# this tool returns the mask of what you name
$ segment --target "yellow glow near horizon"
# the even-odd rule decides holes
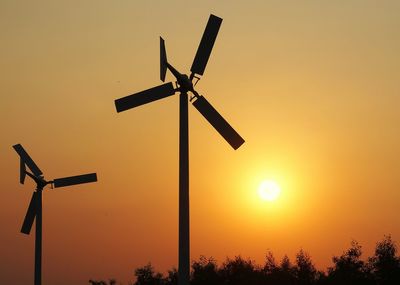
[[[266,180],[262,181],[258,189],[258,191],[259,195],[262,200],[269,201],[271,202],[277,200],[280,194],[281,190],[279,186],[275,181],[269,180]]]

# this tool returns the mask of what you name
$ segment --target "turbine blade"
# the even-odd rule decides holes
[[[37,204],[37,193],[35,192],[34,191],[27,211],[21,230],[21,234],[22,233],[29,235],[30,231],[32,227],[33,222],[36,216]]]
[[[164,82],[165,80],[167,68],[167,58],[165,44],[164,40],[161,36],[160,39],[160,80]]]
[[[29,168],[33,173],[35,176],[39,176],[43,174],[42,172],[32,159],[24,149],[21,144],[17,144],[12,147],[15,149],[15,150],[19,155],[21,159]]]
[[[25,164],[21,158],[20,159],[20,183],[23,184],[24,184],[26,173],[26,169]]]
[[[164,98],[173,95],[175,92],[172,82],[169,82],[137,93],[115,100],[115,104],[117,112],[121,112],[142,105]]]
[[[222,19],[216,16],[211,14],[201,40],[196,54],[191,68],[191,72],[195,74],[203,75],[206,66],[210,56],[213,47],[222,21]]]
[[[97,177],[96,173],[89,173],[91,174],[86,174],[82,175],[67,177],[62,178],[54,179],[54,186],[55,188],[69,186],[73,185],[86,183],[95,182],[97,181]]]
[[[203,96],[199,96],[193,104],[195,107],[207,120],[220,134],[235,150],[241,146],[245,141],[229,124],[216,110]]]

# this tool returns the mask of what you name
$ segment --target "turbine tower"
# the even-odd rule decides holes
[[[49,184],[51,185],[51,189],[56,188],[97,181],[97,177],[96,173],[93,173],[75,176],[53,179],[55,180],[49,181],[45,180],[42,172],[25,150],[20,143],[13,146],[13,147],[20,157],[20,183],[23,185],[27,174],[36,184],[36,190],[33,194],[21,229],[22,233],[29,235],[34,221],[36,218],[35,250],[34,285],[41,285],[41,274],[42,252],[42,192],[45,186]],[[28,167],[32,173],[27,171],[25,167]]]
[[[180,98],[179,139],[179,246],[178,279],[179,285],[189,285],[190,263],[189,224],[189,166],[188,121],[188,101],[192,102],[194,106],[216,130],[236,151],[245,141],[202,95],[201,95],[193,88],[201,78],[199,76],[203,75],[218,33],[222,19],[214,15],[210,15],[209,19],[201,40],[191,68],[191,72],[190,77],[177,71],[167,60],[164,40],[160,36],[160,78],[164,83],[167,69],[176,77],[175,88],[172,82],[167,83],[115,100],[115,104],[117,112],[121,112],[173,95],[178,91]],[[189,91],[192,94],[189,101],[188,95]]]

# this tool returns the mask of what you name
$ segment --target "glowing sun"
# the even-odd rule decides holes
[[[258,192],[261,199],[267,201],[275,201],[279,196],[281,191],[279,186],[275,181],[269,180],[266,180],[262,181],[258,189]]]

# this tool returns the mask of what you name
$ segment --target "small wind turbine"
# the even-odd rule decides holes
[[[36,185],[36,190],[33,194],[21,229],[22,233],[29,235],[34,221],[36,217],[35,254],[34,285],[41,285],[41,266],[42,244],[42,192],[45,186],[49,184],[51,185],[51,189],[61,187],[70,186],[78,184],[93,182],[97,182],[97,177],[96,173],[93,173],[75,176],[60,178],[49,181],[45,180],[42,172],[20,144],[18,144],[13,146],[13,147],[20,157],[20,183],[24,184],[26,175],[32,178]],[[30,169],[31,173],[26,170],[26,166]]]
[[[167,60],[164,40],[160,36],[160,78],[164,83],[167,69],[169,69],[176,79],[176,89],[172,82],[166,83],[138,93],[115,100],[116,112],[120,112],[170,96],[178,92],[180,93],[180,110],[179,133],[179,251],[178,280],[180,285],[189,285],[190,261],[189,232],[189,159],[188,154],[189,150],[188,141],[188,92],[192,93],[190,100],[194,106],[219,133],[235,150],[243,144],[244,140],[215,109],[209,102],[194,89],[194,87],[200,79],[199,75],[203,75],[220,27],[222,19],[214,15],[210,15],[207,25],[201,40],[191,68],[191,73],[190,77],[177,71]],[[196,78],[196,82],[192,83],[194,78]]]

